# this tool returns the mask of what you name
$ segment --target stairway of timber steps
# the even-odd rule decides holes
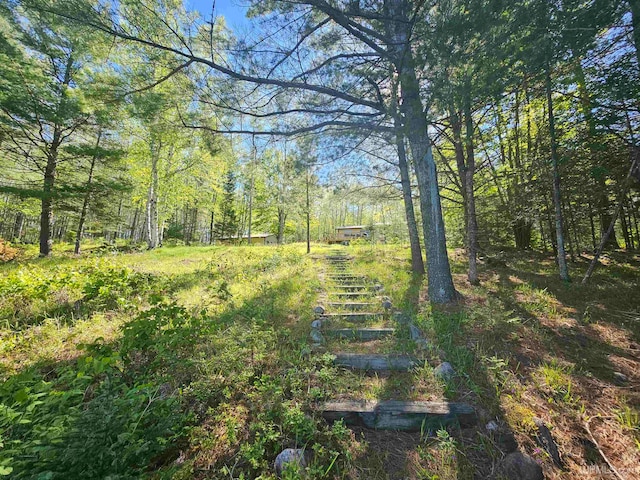
[[[468,425],[475,422],[474,409],[466,404],[442,401],[436,392],[421,391],[413,386],[425,370],[427,342],[415,325],[399,312],[393,313],[390,299],[384,295],[384,287],[366,276],[352,272],[353,258],[341,250],[334,250],[324,257],[325,267],[320,275],[325,287],[321,302],[314,310],[316,317],[312,324],[311,337],[316,350],[325,351],[334,355],[334,364],[339,367],[347,388],[345,393],[317,407],[327,421],[343,420],[347,425],[377,430],[434,431],[448,424]]]

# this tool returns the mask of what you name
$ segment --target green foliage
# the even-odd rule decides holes
[[[170,303],[163,302],[159,299],[150,308],[139,313],[135,319],[125,325],[122,330],[121,353],[125,366],[134,373],[140,376],[144,376],[145,372],[150,371],[157,375],[173,377],[175,381],[185,381],[183,375],[189,377],[194,367],[194,348],[210,330],[214,324],[204,316],[204,312],[196,316],[190,315],[184,307],[178,305],[174,302]]]
[[[119,353],[106,352],[99,356],[86,356],[79,359],[75,365],[57,368],[55,379],[46,379],[32,370],[10,378],[0,388],[0,434],[5,447],[0,453],[0,464],[12,468],[13,478],[118,478],[133,478],[142,473],[149,461],[168,449],[179,434],[185,418],[180,412],[179,400],[163,392],[161,386],[151,383],[128,385],[120,370]]]
[[[0,320],[17,328],[22,325],[36,323],[48,317],[57,316],[85,315],[95,311],[111,309],[127,309],[138,305],[143,297],[154,288],[158,288],[160,282],[151,275],[139,272],[106,260],[86,261],[78,265],[60,265],[51,269],[32,265],[15,269],[0,279]]]

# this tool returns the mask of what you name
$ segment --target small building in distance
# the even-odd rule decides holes
[[[344,226],[336,227],[336,235],[332,238],[329,239],[328,243],[331,244],[341,243],[347,245],[348,245],[351,240],[362,238],[369,238],[370,233],[368,227],[363,225],[357,226]]]
[[[251,245],[277,245],[277,238],[275,234],[267,233],[252,233],[251,238]],[[218,239],[219,243],[228,244],[234,243],[238,241],[239,237],[235,236],[233,237],[226,237]],[[240,238],[242,243],[248,242],[249,236],[245,234]]]

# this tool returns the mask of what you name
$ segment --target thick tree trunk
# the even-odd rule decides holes
[[[551,85],[551,77],[550,66],[546,67],[545,85],[548,111],[549,129],[551,144],[551,154],[553,185],[553,199],[555,214],[555,223],[557,250],[557,258],[560,276],[562,280],[566,281],[570,280],[566,258],[563,227],[563,217],[561,205],[560,174],[559,175],[556,137]]]
[[[400,172],[401,184],[404,205],[410,243],[412,272],[419,275],[424,275],[425,271],[420,242],[420,238],[415,215],[409,169],[406,152],[405,143],[405,137],[403,131],[402,119],[398,110],[397,84],[394,82],[392,93],[392,107],[395,131],[395,138],[398,157],[398,164]]]
[[[416,74],[413,56],[408,44],[410,22],[408,16],[410,9],[407,0],[386,0],[388,10],[393,18],[390,32],[393,39],[394,61],[401,88],[402,110],[404,114],[406,134],[410,144],[419,189],[427,262],[428,284],[428,292],[430,300],[435,303],[448,303],[456,300],[457,296],[453,283],[446,246],[446,239],[439,192],[436,168],[423,105],[420,96],[420,87]]]

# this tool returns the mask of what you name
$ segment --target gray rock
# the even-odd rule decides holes
[[[324,314],[325,312],[325,310],[323,306],[321,305],[316,305],[313,310],[315,314],[320,315]]]
[[[414,324],[410,324],[409,327],[411,338],[414,341],[419,339],[423,337],[420,330]]]
[[[387,300],[384,300],[382,303],[383,308],[386,310],[390,310],[392,307],[393,306],[391,302]]]
[[[506,456],[501,463],[501,467],[504,474],[509,480],[543,480],[544,476],[542,468],[534,459],[527,455],[520,452],[513,452]]]
[[[492,433],[497,431],[499,428],[498,424],[495,421],[491,420],[491,421],[487,423],[486,428],[487,431],[492,432]]]
[[[324,338],[320,330],[313,328],[315,329],[311,329],[310,336],[312,340],[315,344],[320,344],[324,343]]]
[[[440,378],[446,381],[451,380],[457,374],[449,362],[444,362],[434,369],[434,375],[438,378]]]
[[[285,469],[288,464],[296,465],[303,468],[307,466],[307,461],[304,449],[297,449],[287,448],[282,451],[276,458],[274,462],[274,469],[277,475],[281,476]]]
[[[384,287],[380,284],[376,284],[373,286],[373,290],[379,292],[383,291]]]
[[[620,385],[623,385],[627,383],[628,379],[628,377],[624,374],[620,372],[614,372],[613,374],[615,382]]]
[[[311,326],[311,328],[316,329],[320,329],[322,326],[322,321],[319,319],[315,319],[317,320],[312,321]]]

